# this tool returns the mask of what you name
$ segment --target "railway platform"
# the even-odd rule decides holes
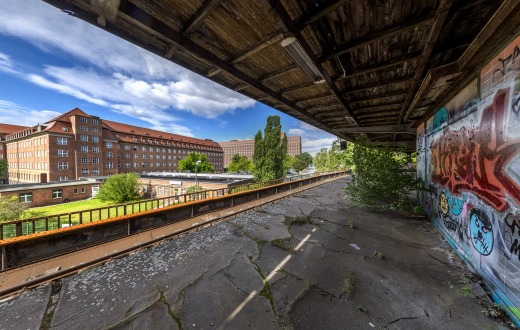
[[[0,303],[0,329],[198,329],[441,329],[506,329],[504,325],[486,315],[487,298],[483,290],[472,280],[468,270],[449,250],[448,246],[428,221],[386,213],[376,213],[353,205],[343,189],[349,179],[341,178],[239,215],[205,228],[157,243],[153,246],[84,270],[78,273],[4,299]]]

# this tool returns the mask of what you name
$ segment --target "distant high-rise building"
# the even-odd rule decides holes
[[[106,120],[90,115],[80,109],[76,108],[44,124],[31,127],[11,127],[11,125],[0,124],[0,147],[4,150],[8,165],[8,182],[12,184],[22,183],[75,180],[83,177],[104,176],[122,172],[169,172],[178,170],[180,160],[184,159],[190,152],[205,154],[218,172],[223,172],[223,152],[218,143],[207,139],[198,139]]]
[[[254,140],[233,140],[225,142],[219,142],[220,147],[221,146],[224,153],[224,167],[228,167],[230,163],[232,158],[235,154],[239,154],[241,156],[246,156],[250,160],[252,160],[253,153],[254,147]],[[290,156],[301,154],[301,136],[291,136],[287,138],[287,149]],[[285,136],[285,133],[282,133],[282,136]]]

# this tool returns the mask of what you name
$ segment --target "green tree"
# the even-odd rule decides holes
[[[252,169],[252,162],[245,156],[241,156],[238,154],[234,154],[236,155],[233,155],[232,159],[228,167],[228,172],[233,173],[240,171],[251,171]]]
[[[418,182],[416,178],[415,171],[409,167],[409,158],[405,153],[385,148],[373,148],[366,146],[365,141],[360,141],[353,146],[353,161],[355,166],[355,170],[350,184],[346,188],[353,200],[361,204],[371,206],[376,206],[380,208],[397,208],[401,209],[411,205],[408,199],[408,195],[410,191],[418,188]]]
[[[132,173],[121,173],[110,176],[102,185],[96,197],[97,198],[103,201],[110,201],[118,203],[122,203],[134,200],[139,197],[139,178],[136,174]]]
[[[198,185],[191,185],[186,189],[186,193],[188,194],[198,192],[204,191],[204,188],[202,186]]]
[[[299,158],[295,158],[295,162],[294,160],[293,165],[294,170],[298,172],[298,173],[302,171],[303,170],[308,167],[308,164],[303,160]]]
[[[286,173],[289,169],[293,168],[293,164],[295,160],[296,159],[288,154],[286,154],[284,160],[284,172]]]
[[[255,142],[253,158],[255,180],[259,182],[263,182],[282,178],[285,176],[284,165],[284,161],[287,150],[287,136],[281,137],[281,131],[280,116],[268,116],[263,138],[260,130],[255,136]]]
[[[295,156],[295,158],[296,158],[305,162],[307,166],[311,165],[313,162],[313,157],[307,152],[305,152]]]
[[[338,141],[334,141],[330,149],[322,148],[320,152],[317,153],[313,161],[314,165],[318,171],[322,172],[325,171],[332,171],[346,169],[350,169],[354,166],[353,159],[352,161],[353,156],[354,144],[352,143],[347,143],[347,146],[345,150],[341,150],[340,145]]]
[[[21,218],[23,214],[27,207],[27,203],[21,203],[16,196],[11,196],[9,197],[5,196],[0,198],[0,222],[3,222],[17,220]]]
[[[1,162],[0,160],[0,178],[2,178],[6,177],[8,169],[8,162],[6,160],[2,160]]]
[[[214,171],[214,166],[207,160],[207,156],[199,153],[191,152],[184,159],[179,162],[179,169],[183,171],[188,171],[192,173],[205,173]],[[201,161],[200,165],[197,165],[197,161]]]

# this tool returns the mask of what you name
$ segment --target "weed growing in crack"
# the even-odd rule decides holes
[[[292,226],[293,225],[298,225],[311,224],[312,222],[309,216],[299,216],[293,217],[289,216],[285,216],[285,220],[284,222],[286,226],[290,229]]]
[[[353,220],[349,218],[347,218],[346,221],[347,226],[351,228],[355,228],[355,226]]]
[[[378,251],[374,251],[373,256],[378,258],[380,259],[384,259],[384,256],[382,252]]]
[[[285,251],[292,252],[294,248],[294,245],[290,243],[290,238],[285,238],[287,239],[278,239],[271,241],[271,243],[272,245]]]
[[[466,276],[461,276],[460,278],[460,282],[463,286],[460,289],[461,294],[463,295],[471,298],[475,298],[476,297],[472,290],[471,285],[471,280],[465,277]]]
[[[361,311],[363,312],[367,312],[367,310],[365,306],[361,305],[357,305],[356,308]]]
[[[346,277],[344,281],[343,290],[346,294],[347,292],[347,299],[351,300],[350,299],[350,297],[354,289],[356,280],[354,272],[349,270],[350,271],[347,271]]]

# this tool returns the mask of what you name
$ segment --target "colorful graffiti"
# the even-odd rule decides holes
[[[419,153],[417,167],[419,176],[429,191],[421,196],[421,200],[435,225],[443,234],[454,249],[485,281],[494,294],[520,326],[520,117],[520,36],[502,53],[482,69],[480,80],[472,82],[428,120],[418,134]]]
[[[506,192],[520,204],[520,187],[504,172],[504,166],[517,154],[520,147],[520,139],[515,139],[511,141],[506,141],[502,132],[504,127],[505,113],[508,108],[509,90],[500,90],[496,94],[492,105],[485,108],[483,112],[480,126],[473,129],[463,128],[457,131],[453,131],[449,128],[445,130],[440,138],[431,144],[431,155],[433,170],[431,180],[442,186],[448,186],[450,191],[458,195],[464,190],[473,192],[479,195],[495,208],[502,212],[508,207],[505,197]]]

